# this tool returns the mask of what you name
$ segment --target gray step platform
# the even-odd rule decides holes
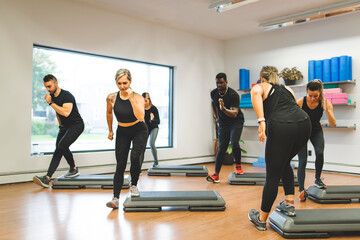
[[[344,203],[359,202],[360,198],[360,185],[340,185],[338,186],[329,186],[328,185],[326,189],[320,189],[314,186],[310,186],[307,190],[308,196],[308,198],[316,202],[321,203]]]
[[[157,167],[153,167],[149,168],[147,174],[150,176],[162,176],[181,175],[197,177],[204,177],[208,175],[208,169],[204,166],[180,166],[166,165],[160,166],[160,165]]]
[[[66,178],[63,176],[54,179],[52,186],[53,189],[69,189],[92,188],[113,189],[113,181],[114,175],[79,175],[79,176],[71,178]],[[131,179],[129,175],[124,175],[124,178],[123,189],[128,188],[129,188],[131,183]]]
[[[286,238],[320,238],[329,237],[333,235],[341,235],[347,232],[358,235],[360,234],[360,209],[309,209],[305,210],[296,210],[296,217],[290,217],[277,211],[271,212],[269,225],[281,235]]]
[[[266,173],[252,172],[244,172],[244,174],[236,174],[235,172],[231,172],[229,176],[229,183],[232,185],[258,185],[256,184],[262,185],[265,183],[266,179]],[[298,186],[298,180],[296,175],[294,175],[294,185]],[[282,185],[282,184],[281,180],[279,184]]]
[[[150,212],[161,211],[161,207],[188,207],[188,210],[193,211],[224,211],[226,207],[225,206],[225,201],[217,191],[141,191],[139,197],[127,197],[124,202],[123,206],[125,207],[122,209],[126,212]]]

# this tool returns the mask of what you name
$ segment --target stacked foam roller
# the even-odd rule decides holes
[[[330,88],[328,89],[323,89],[324,97],[329,100],[332,104],[347,104],[348,102],[348,95],[347,93],[343,93],[341,88]]]
[[[266,167],[265,158],[261,157],[260,156],[256,162],[253,162],[253,166],[258,167]]]
[[[249,78],[250,74],[248,69],[239,69],[239,83],[240,89],[250,89],[250,82]]]
[[[242,94],[241,96],[240,103],[239,107],[242,108],[252,108],[251,95],[252,94]]]
[[[308,65],[308,77],[309,81],[316,79],[320,79],[323,82],[330,82],[345,81],[352,80],[352,57],[344,55],[339,57],[332,57],[331,59],[317,60],[309,60]]]

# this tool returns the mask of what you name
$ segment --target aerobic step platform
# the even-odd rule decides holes
[[[266,173],[252,172],[244,172],[244,174],[236,174],[235,172],[231,172],[229,176],[229,183],[232,185],[262,185],[265,183],[266,179]],[[296,175],[294,175],[294,185],[298,186],[298,180]],[[282,185],[282,184],[281,180],[279,184]]]
[[[281,235],[286,238],[322,238],[329,237],[333,235],[341,235],[346,233],[344,232],[350,232],[353,234],[360,235],[360,209],[309,209],[305,210],[296,210],[296,217],[290,217],[280,212],[275,211],[271,213],[270,218],[269,225]]]
[[[152,212],[161,211],[162,207],[187,207],[191,211],[224,211],[226,207],[225,206],[225,201],[217,191],[141,191],[139,197],[127,197],[123,204],[124,208],[122,209],[126,212]]]
[[[310,186],[307,190],[309,200],[310,199],[316,202],[321,203],[344,203],[359,202],[360,198],[360,185],[341,185],[337,186],[335,185],[333,186],[329,186],[328,185],[326,189],[320,189],[315,186]]]
[[[52,186],[53,189],[72,189],[89,188],[93,188],[112,189],[113,187],[113,181],[114,175],[81,175],[71,178],[67,178],[63,176],[54,179]],[[129,175],[124,175],[124,178],[123,189],[129,188],[131,183],[131,179]]]
[[[160,165],[157,167],[153,167],[149,168],[147,174],[150,176],[165,176],[178,175],[182,175],[196,177],[206,177],[208,174],[208,169],[204,166],[178,166],[166,165],[160,166]]]

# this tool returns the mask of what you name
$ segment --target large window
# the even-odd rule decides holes
[[[173,67],[129,60],[77,52],[34,45],[33,50],[32,128],[31,133],[31,155],[53,153],[58,130],[58,124],[55,112],[44,100],[44,96],[47,92],[43,85],[43,77],[48,74],[52,74],[57,77],[60,88],[70,91],[75,97],[79,111],[85,123],[85,131],[71,147],[71,151],[94,151],[113,150],[116,142],[108,140],[108,129],[106,119],[106,98],[108,94],[118,91],[115,81],[115,73],[120,68],[126,68],[130,70],[133,79],[131,87],[137,93],[149,92],[153,103],[159,110],[160,119],[159,132],[156,143],[156,147],[172,147],[172,93]],[[113,131],[116,132],[117,123],[114,115]]]

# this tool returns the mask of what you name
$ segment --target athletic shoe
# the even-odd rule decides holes
[[[115,196],[112,200],[106,203],[106,206],[110,208],[117,209],[119,206],[119,202],[118,198],[115,198]]]
[[[79,174],[80,176],[80,173],[78,169],[78,167],[75,168],[77,169],[70,168],[70,170],[63,176],[69,178],[78,176]]]
[[[244,172],[241,165],[236,165],[236,174],[244,174]]]
[[[130,196],[132,197],[136,197],[140,196],[140,193],[137,187],[138,186],[133,186],[135,185],[131,186],[130,191]]]
[[[284,214],[293,217],[291,216],[296,216],[295,209],[294,205],[293,204],[287,205],[286,206],[285,201],[282,201],[276,208],[277,211],[284,213]]]
[[[45,188],[48,188],[50,183],[50,180],[45,176],[40,176],[42,177],[36,176],[34,176],[33,179],[34,183]]]
[[[159,164],[158,161],[154,161],[153,166],[154,167],[158,167]]]
[[[248,216],[249,220],[253,223],[258,230],[263,231],[267,230],[266,223],[267,222],[263,222],[259,220],[260,212],[254,209],[251,209],[248,214]]]
[[[304,190],[300,192],[299,198],[301,202],[305,202],[308,196],[308,194],[306,190]]]
[[[209,174],[206,178],[207,181],[214,183],[218,183],[220,182],[218,174],[217,176],[215,172],[214,174],[210,175]]]
[[[324,189],[326,188],[326,186],[322,181],[321,179],[316,179],[315,181],[315,185],[317,188]]]

